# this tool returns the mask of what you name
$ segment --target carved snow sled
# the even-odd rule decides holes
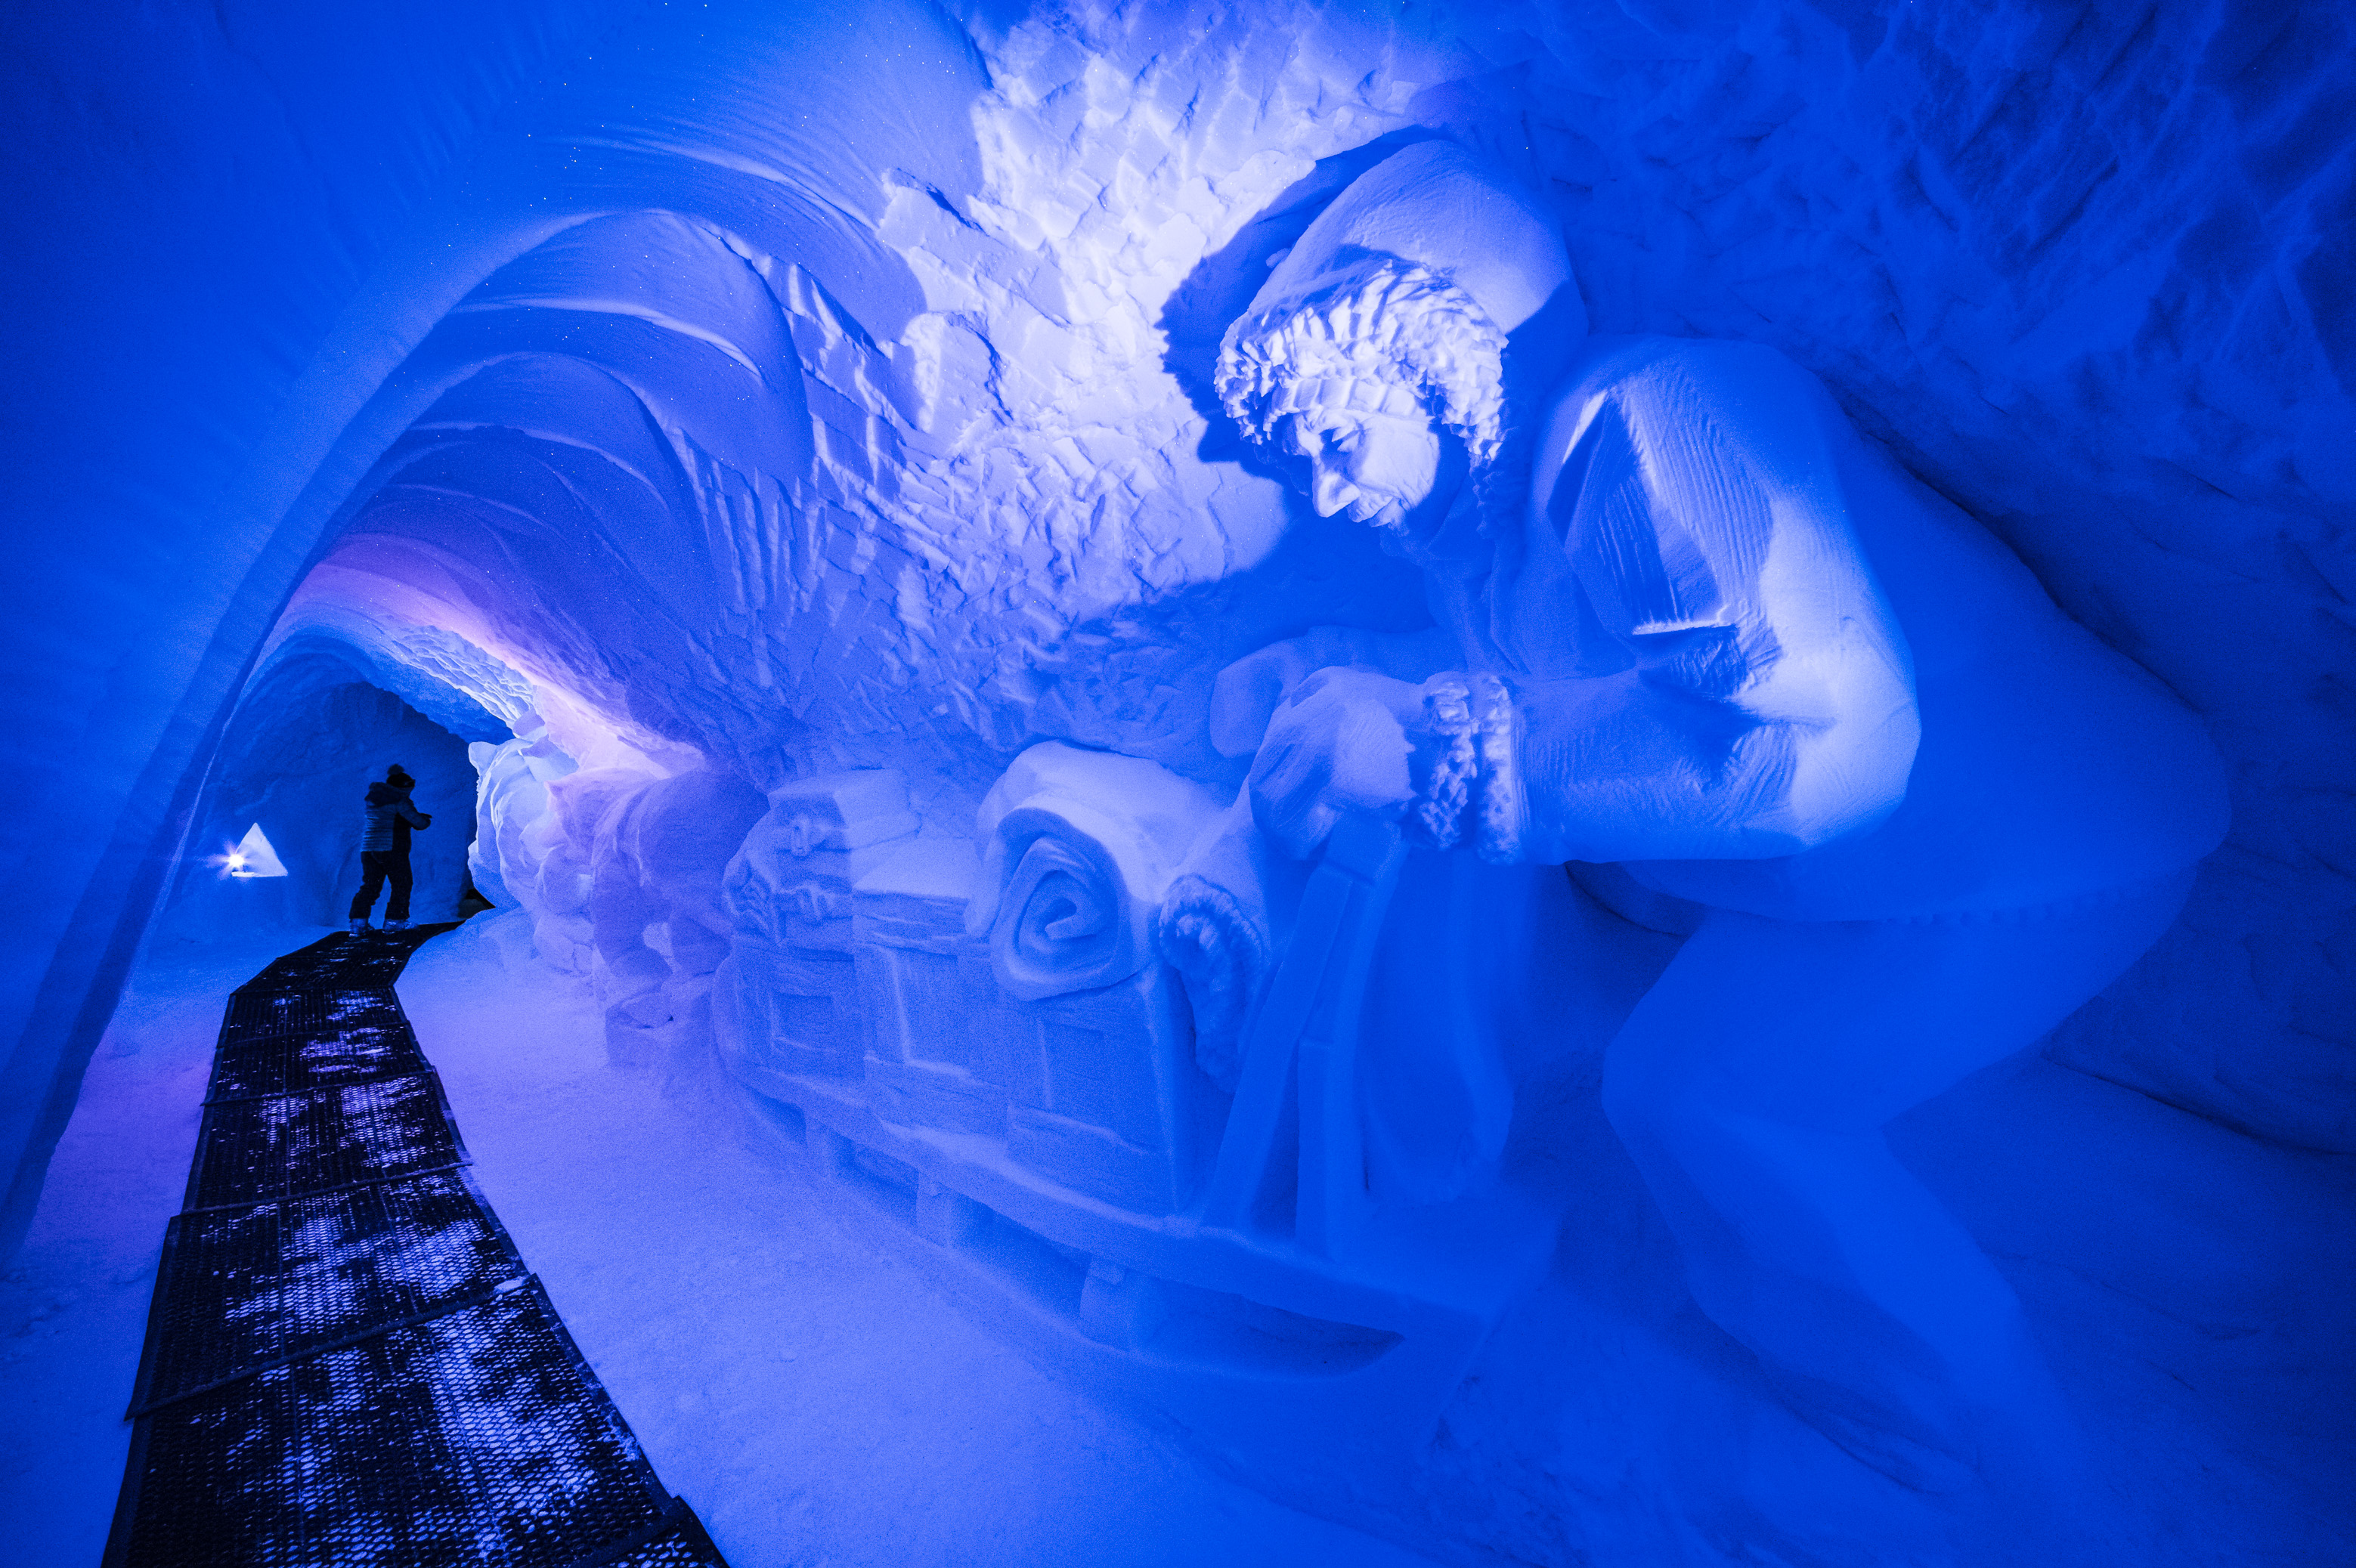
[[[970,920],[980,875],[971,846],[916,838],[896,774],[841,774],[787,786],[729,876],[738,943],[713,996],[723,1054],[769,1124],[929,1243],[916,1250],[968,1309],[1066,1375],[1169,1420],[1237,1466],[1309,1444],[1347,1464],[1395,1464],[1425,1440],[1505,1304],[1548,1257],[1558,1208],[1501,1183],[1437,1204],[1384,1202],[1370,1191],[1357,1079],[1361,1007],[1403,849],[1395,828],[1372,817],[1344,821],[1307,878],[1281,959],[1250,1018],[1231,1094],[1198,1065],[1186,994],[1137,929],[1180,856],[1138,846],[1157,821],[1183,834],[1188,813],[1135,805],[1163,785],[1141,773],[1112,779],[1120,799],[1073,800],[1049,770],[999,822],[987,877],[1025,891],[1029,935],[991,888],[996,924]],[[1031,966],[1025,944],[1079,943],[1074,972],[1094,984],[1058,992]],[[1092,764],[1160,770],[1124,757]]]

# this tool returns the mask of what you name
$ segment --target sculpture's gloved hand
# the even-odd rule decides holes
[[[1273,716],[1251,771],[1248,785],[1254,818],[1261,831],[1295,859],[1314,853],[1345,810],[1360,809],[1395,818],[1414,797],[1412,763],[1425,713],[1422,688],[1387,677],[1347,668],[1321,669],[1298,685]]]

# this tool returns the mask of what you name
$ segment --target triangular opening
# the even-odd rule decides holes
[[[229,876],[236,878],[256,878],[283,877],[290,874],[257,821],[227,858],[225,869]]]

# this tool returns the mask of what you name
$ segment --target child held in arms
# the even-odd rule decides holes
[[[389,769],[383,780],[370,784],[366,795],[364,834],[361,851],[363,882],[349,909],[349,930],[356,934],[369,930],[369,916],[380,890],[391,882],[383,928],[391,932],[408,927],[413,878],[410,862],[411,830],[429,827],[432,817],[415,808],[410,797],[415,779],[398,763]]]
[[[1558,864],[1622,914],[1691,935],[1608,1048],[1603,1105],[1678,1243],[1697,1305],[1751,1351],[1789,1406],[1858,1458],[1910,1486],[1944,1491],[1998,1465],[2039,1467],[2068,1428],[2005,1277],[1884,1142],[1884,1125],[1976,1071],[2031,1044],[2119,975],[2169,926],[2228,818],[2222,769],[2196,718],[2153,679],[2064,616],[2005,547],[1859,438],[1813,376],[1766,347],[1660,337],[1590,339],[1558,224],[1510,179],[1449,143],[1405,149],[1363,176],[1313,223],[1226,336],[1217,378],[1226,413],[1293,473],[1321,515],[1347,514],[1423,571],[1435,627],[1402,636],[1327,627],[1248,656],[1220,677],[1211,723],[1221,751],[1254,756],[1248,793],[1259,831],[1284,855],[1310,857],[1345,811],[1381,812],[1428,848],[1466,848],[1493,862]]]

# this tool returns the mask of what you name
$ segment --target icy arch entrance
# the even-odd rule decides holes
[[[414,837],[412,918],[423,922],[458,918],[467,885],[466,852],[473,837],[475,777],[467,755],[467,741],[507,733],[488,714],[479,714],[471,737],[455,733],[379,686],[354,677],[348,667],[331,662],[277,673],[254,684],[223,739],[158,924],[159,934],[209,940],[279,929],[293,933],[342,923],[346,902],[359,884],[361,804],[367,786],[397,762],[418,780],[413,797],[435,824]],[[258,823],[286,869],[285,877],[245,878],[229,875],[228,852]]]

